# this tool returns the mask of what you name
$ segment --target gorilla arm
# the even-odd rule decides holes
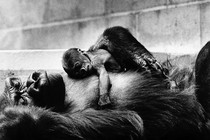
[[[139,42],[136,39],[127,29],[120,26],[114,26],[116,27],[107,28],[100,37],[94,45],[90,47],[89,51],[95,51],[99,49],[104,49],[108,51],[114,58],[119,64],[123,69],[132,70],[147,71],[158,76],[163,78],[167,78],[165,71],[165,69],[161,66],[150,52]]]
[[[114,140],[118,139],[127,140],[139,140],[143,132],[143,127],[141,118],[134,112],[130,111],[98,111],[90,109],[83,111],[76,112],[72,114],[68,113],[64,114],[60,114],[39,108],[35,107],[28,107],[24,106],[22,107],[19,106],[15,107],[8,107],[1,113],[0,118],[0,140],[13,140],[17,139],[28,140],[28,139],[35,140],[44,140],[48,139],[53,140],[70,140],[68,139],[75,140]]]

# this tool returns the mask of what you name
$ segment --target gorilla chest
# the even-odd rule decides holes
[[[74,111],[81,110],[86,109],[84,108],[92,107],[96,106],[98,98],[99,98],[99,84],[98,77],[96,76],[92,76],[87,78],[78,80],[79,79],[70,79],[69,77],[65,77],[63,78],[64,80],[66,91],[66,101],[72,103],[74,107]]]

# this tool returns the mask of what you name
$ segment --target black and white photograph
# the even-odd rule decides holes
[[[210,140],[210,0],[0,0],[0,140]]]

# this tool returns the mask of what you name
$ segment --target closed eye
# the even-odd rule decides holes
[[[86,54],[88,53],[83,53],[84,57],[85,55],[86,57],[89,61],[91,61],[88,55]]]
[[[74,70],[80,70],[82,65],[81,64],[80,62],[76,62],[74,65]]]

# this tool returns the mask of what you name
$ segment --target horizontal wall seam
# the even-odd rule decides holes
[[[0,50],[0,53],[26,53],[41,52],[63,52],[68,49],[37,49],[33,50],[29,49],[25,49],[23,50]]]
[[[54,54],[53,53],[57,54],[57,53],[61,54],[65,52],[68,49],[48,49],[44,50],[39,49],[35,50],[0,50],[0,58],[3,53],[3,55],[6,54],[13,54],[17,55],[15,54],[19,55],[17,54],[21,55],[23,54],[27,55],[35,53],[38,53],[36,54],[41,53],[46,54],[50,53]],[[178,53],[165,52],[161,51],[160,50],[159,48],[155,49],[156,48],[151,49],[150,47],[149,51],[153,53],[163,53],[177,55],[192,54],[198,54],[196,53],[200,50],[195,50],[190,52],[182,51],[181,51]]]
[[[4,29],[0,29],[0,32],[9,32],[25,30],[34,29],[38,28],[49,27],[65,25],[71,24],[75,23],[84,22],[95,20],[106,18],[110,18],[115,17],[124,16],[132,14],[139,14],[149,12],[161,10],[168,9],[176,8],[181,7],[187,6],[198,5],[210,2],[210,0],[202,0],[204,1],[199,1],[183,3],[179,4],[167,5],[160,6],[149,8],[138,10],[134,10],[122,12],[113,13],[108,15],[98,16],[91,17],[87,17],[79,19],[72,19],[64,21],[60,21],[49,23],[44,24],[30,25],[21,27],[17,27]]]

